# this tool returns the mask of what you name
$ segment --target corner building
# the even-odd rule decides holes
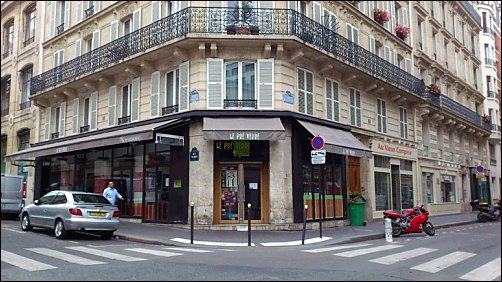
[[[414,2],[373,1],[150,1],[127,2],[105,1],[83,2],[45,1],[45,38],[42,55],[43,71],[32,79],[32,102],[40,108],[38,142],[28,149],[6,156],[11,161],[30,159],[36,162],[34,198],[54,189],[63,189],[102,192],[108,180],[113,180],[126,201],[120,202],[121,217],[144,222],[189,223],[190,202],[194,204],[195,224],[201,227],[234,229],[250,217],[258,229],[277,229],[300,228],[306,204],[308,224],[322,220],[328,226],[349,224],[349,195],[361,194],[367,198],[365,220],[381,219],[383,210],[409,208],[424,201],[421,173],[425,162],[430,164],[447,161],[443,155],[422,159],[424,120],[437,115],[467,128],[456,135],[477,142],[485,151],[490,130],[478,114],[474,101],[482,102],[482,94],[459,79],[465,100],[454,99],[430,91],[426,86],[429,81],[418,75],[421,63],[415,52]],[[311,139],[319,135],[325,137],[325,164],[312,164]],[[380,24],[372,17],[375,7],[388,11],[391,21]],[[397,37],[395,28],[398,23],[412,27],[410,35],[404,39]],[[481,150],[473,150],[469,155],[485,163],[487,155]],[[462,202],[453,197],[454,209],[441,209],[445,212],[457,212]],[[432,201],[429,206],[441,206],[442,202]],[[480,60],[473,54],[474,66]],[[458,195],[461,186],[453,187]]]

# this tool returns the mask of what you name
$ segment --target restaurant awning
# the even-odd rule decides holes
[[[7,160],[12,162],[19,161],[26,161],[33,160],[38,157],[58,154],[113,145],[118,144],[126,144],[151,140],[154,140],[154,131],[162,128],[180,119],[174,119],[172,120],[154,123],[96,134],[79,138],[33,147],[20,151],[14,153],[6,156]],[[172,144],[176,144],[183,145],[183,136],[172,136],[173,140]]]
[[[285,139],[285,130],[280,118],[214,118],[204,117],[203,122],[203,132],[205,140],[281,140]]]
[[[325,148],[327,152],[357,157],[366,157],[371,158],[372,154],[371,150],[363,144],[356,138],[355,138],[351,132],[316,124],[300,120],[297,121],[314,136],[318,136],[319,135],[323,137],[325,141]]]

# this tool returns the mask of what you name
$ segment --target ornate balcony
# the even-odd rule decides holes
[[[90,126],[88,125],[84,125],[86,126],[81,126],[80,129],[80,133],[88,132],[90,128]]]
[[[118,119],[118,125],[127,124],[125,123],[130,123],[131,119],[131,117],[129,116],[125,116]]]
[[[178,112],[178,105],[175,105],[171,106],[167,106],[162,108],[162,115],[167,115],[173,113]]]
[[[32,88],[35,95],[74,80],[80,76],[90,74],[126,60],[132,56],[158,46],[173,39],[182,37],[190,33],[209,33],[226,34],[228,26],[239,25],[243,21],[235,21],[236,9],[228,8],[189,7],[115,40],[96,49],[32,78]],[[273,35],[290,35],[302,40],[306,43],[327,52],[342,62],[431,103],[437,106],[444,106],[444,102],[426,92],[424,82],[418,78],[356,44],[329,28],[293,10],[287,9],[252,9],[248,16],[247,27],[258,27],[260,36]],[[480,125],[481,117],[465,107],[459,110],[463,117],[469,117],[471,122]],[[225,35],[234,38],[242,35]]]

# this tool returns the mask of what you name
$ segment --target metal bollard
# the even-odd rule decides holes
[[[251,213],[251,203],[249,203],[247,204],[248,210],[248,246],[251,246],[251,216],[250,211]]]
[[[305,205],[305,209],[303,219],[303,223],[302,240],[302,245],[304,245],[305,238],[306,226],[306,221],[308,205]]]
[[[190,236],[190,240],[191,244],[193,244],[193,240],[194,224],[194,202],[192,202],[190,203],[191,213],[191,219]]]
[[[385,218],[385,234],[386,240],[387,242],[391,242],[393,241],[392,230],[392,226],[391,219],[387,218]]]

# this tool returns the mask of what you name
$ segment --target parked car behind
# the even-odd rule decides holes
[[[18,215],[25,204],[26,189],[26,185],[23,176],[15,175],[1,174],[1,213],[4,214]]]
[[[21,221],[21,227],[23,231],[30,231],[34,227],[53,229],[57,239],[64,239],[73,231],[97,232],[104,239],[110,239],[119,227],[120,220],[119,219],[120,214],[118,208],[114,206],[104,197],[100,194],[75,191],[66,191],[56,190],[48,193],[33,203],[25,206],[22,210],[20,215]]]

